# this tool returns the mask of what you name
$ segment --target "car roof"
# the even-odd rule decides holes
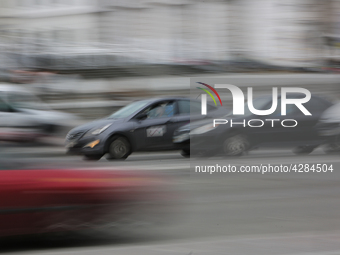
[[[135,101],[135,102],[139,101],[140,102],[147,102],[148,105],[150,105],[154,103],[161,102],[167,100],[183,100],[194,101],[198,102],[200,101],[196,99],[192,99],[188,97],[182,96],[170,96],[168,97],[160,97],[145,99]],[[213,107],[217,107],[216,106],[208,102],[207,104]]]
[[[137,100],[135,101],[138,102],[136,101],[140,102],[147,102],[149,104],[160,102],[167,100],[190,100],[189,98],[183,97],[155,97],[157,98],[153,98]]]
[[[152,101],[154,102],[168,100],[190,100],[190,99],[186,97],[174,96],[171,96],[167,97],[159,97],[153,98],[142,100],[139,101]]]

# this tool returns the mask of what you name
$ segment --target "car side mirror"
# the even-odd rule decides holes
[[[136,114],[138,115],[134,118],[136,119],[140,121],[140,120],[144,120],[149,116],[145,113],[139,113],[141,114]]]

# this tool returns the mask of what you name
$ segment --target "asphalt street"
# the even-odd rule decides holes
[[[91,237],[84,240],[63,238],[48,242],[17,239],[1,243],[2,252],[10,254],[119,254],[285,254],[340,254],[340,155],[326,155],[320,148],[310,155],[296,156],[289,150],[278,150],[266,149],[253,151],[243,157],[233,158],[216,157],[212,158],[183,158],[178,152],[158,153],[134,153],[125,161],[108,161],[104,158],[97,162],[84,162],[79,156],[67,156],[62,154],[62,149],[54,155],[44,155],[41,151],[46,151],[45,146],[27,149],[27,157],[22,153],[19,160],[28,164],[39,164],[53,167],[59,165],[87,168],[118,169],[155,171],[170,179],[176,191],[180,194],[175,206],[179,209],[174,222],[164,227],[147,231],[140,237],[132,236],[124,237],[106,238],[101,239]],[[193,173],[196,165],[232,165],[236,166],[268,164],[300,164],[302,163],[332,165],[333,171],[322,172],[252,173],[223,173],[219,174]],[[15,158],[15,151],[24,152],[26,148],[10,147],[5,147],[2,153]]]

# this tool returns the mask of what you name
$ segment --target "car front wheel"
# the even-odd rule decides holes
[[[121,136],[116,137],[112,138],[109,144],[108,151],[108,155],[107,159],[112,160],[126,159],[130,154],[131,152],[131,146],[128,140],[125,138]]]
[[[244,135],[238,134],[229,137],[224,140],[223,145],[223,151],[225,155],[230,156],[240,156],[249,149],[249,142],[246,136]]]

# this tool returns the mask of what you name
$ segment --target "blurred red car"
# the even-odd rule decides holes
[[[107,170],[49,169],[39,170],[0,170],[0,236],[4,236],[62,231],[77,230],[85,228],[119,227],[120,224],[136,224],[131,215],[139,216],[140,223],[141,218],[155,218],[155,213],[159,215],[162,210],[158,206],[169,198],[169,194],[164,189],[165,182],[161,178],[140,172]]]

